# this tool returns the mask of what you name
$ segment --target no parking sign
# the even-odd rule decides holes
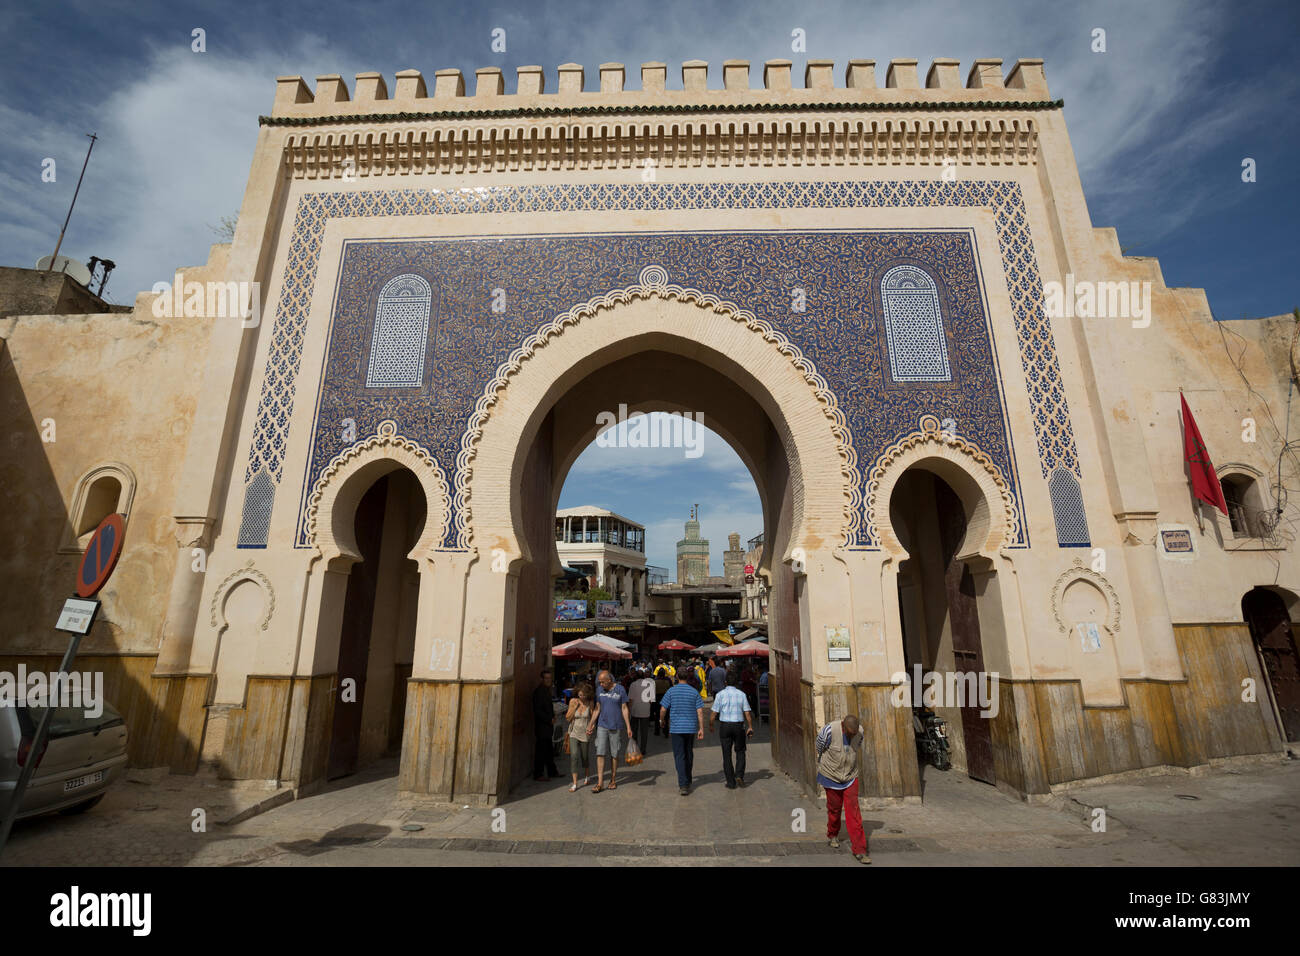
[[[75,593],[82,598],[92,597],[102,588],[114,569],[121,552],[124,539],[124,520],[122,515],[114,513],[107,516],[100,524],[89,542],[78,571]]]

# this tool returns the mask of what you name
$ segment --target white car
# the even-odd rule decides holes
[[[121,715],[105,704],[99,717],[90,718],[79,708],[55,708],[51,718],[48,739],[41,752],[33,755],[31,747],[42,709],[30,707],[0,707],[0,819],[9,812],[19,775],[27,760],[36,760],[36,768],[23,797],[18,819],[55,811],[79,813],[89,809],[101,800],[109,787],[125,774],[127,759],[127,728]]]

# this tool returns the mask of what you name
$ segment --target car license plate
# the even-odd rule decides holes
[[[105,773],[101,770],[94,773],[77,778],[67,780],[64,784],[64,793],[76,790],[89,785],[101,782]]]

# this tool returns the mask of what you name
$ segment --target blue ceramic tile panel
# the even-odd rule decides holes
[[[1015,470],[969,231],[898,232],[810,232],[548,237],[352,243],[347,245],[299,517],[311,484],[341,447],[341,417],[354,418],[359,439],[371,434],[384,417],[397,421],[402,434],[427,446],[450,478],[474,404],[502,361],[543,323],[594,295],[635,284],[641,268],[657,263],[676,284],[694,287],[751,310],[795,342],[828,383],[848,424],[866,476],[883,448],[915,428],[920,413],[960,421],[960,433],[987,453],[1015,489]],[[272,491],[281,483],[286,443],[326,220],[353,217],[600,210],[781,208],[976,207],[992,209],[1031,406],[1042,478],[1059,467],[1078,477],[1077,453],[1021,192],[1016,183],[994,181],[946,182],[867,182],[542,185],[307,194],[298,203],[244,482],[264,473]],[[382,284],[400,275],[417,275],[430,285],[432,302],[423,378],[417,387],[366,388]],[[934,279],[942,339],[926,324],[934,303],[909,318],[908,334],[931,345],[891,367],[880,286],[889,268],[913,266]],[[805,287],[809,309],[801,314],[790,311],[790,282]],[[490,311],[492,288],[506,288],[510,306],[504,314]],[[463,516],[455,515],[446,546],[455,548],[463,537]],[[852,547],[874,547],[864,519]],[[926,381],[908,381],[908,369],[924,369]],[[304,527],[296,544],[306,547]]]

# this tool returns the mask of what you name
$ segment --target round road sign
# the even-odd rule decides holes
[[[124,537],[124,520],[122,514],[110,514],[100,523],[88,545],[77,574],[76,593],[79,597],[88,598],[96,594],[104,585],[111,574],[121,553]]]

